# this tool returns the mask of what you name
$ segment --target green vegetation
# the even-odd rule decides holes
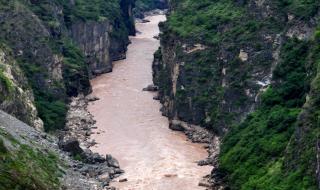
[[[58,97],[50,91],[44,86],[39,86],[38,79],[44,78],[48,78],[48,74],[46,69],[44,69],[42,65],[28,63],[28,60],[18,60],[19,65],[24,72],[33,91],[35,98],[35,105],[37,109],[39,116],[43,121],[45,130],[48,131],[58,129],[62,129],[65,124],[65,119],[67,111],[67,107],[66,103],[67,103],[63,96],[64,91],[61,92],[60,97]],[[57,90],[61,90],[61,84],[59,82],[55,82],[56,85],[50,88],[56,88]]]
[[[281,0],[259,1],[205,0],[201,1],[183,0],[173,0],[169,3],[174,8],[166,23],[160,25],[163,32],[161,39],[164,52],[154,54],[157,59],[167,58],[165,65],[160,68],[155,81],[159,84],[160,92],[174,102],[174,111],[180,119],[204,126],[224,136],[221,149],[219,174],[230,189],[254,190],[302,190],[317,190],[315,173],[316,163],[316,144],[320,134],[319,99],[320,87],[318,66],[320,62],[320,31],[316,31],[315,38],[306,41],[285,37],[287,28],[301,22],[308,23],[311,17],[316,23],[319,18],[316,14],[319,10],[320,5],[318,0]],[[274,62],[274,52],[279,48],[280,55],[279,61],[273,72],[272,81],[268,88],[262,91],[257,83],[261,78],[255,77],[260,75],[265,77],[272,67]],[[173,65],[181,62],[177,86],[177,93],[173,96],[171,80]],[[196,44],[201,44],[205,46],[205,50],[190,52],[186,52],[189,44],[192,48]],[[247,52],[249,59],[245,61],[238,58],[241,51]],[[246,107],[254,104],[259,99],[259,105],[252,107]],[[247,118],[241,121],[248,112],[253,112]],[[288,16],[292,16],[293,20],[288,23]],[[254,101],[252,95],[258,95]],[[175,56],[170,57],[173,51]],[[225,129],[229,130],[226,134]]]
[[[244,11],[242,7],[237,7],[232,0],[224,0],[214,1],[207,0],[196,2],[191,0],[187,0],[179,5],[181,10],[176,12],[172,13],[168,19],[169,30],[170,29],[175,32],[179,35],[184,38],[189,37],[195,38],[198,40],[202,40],[206,43],[212,43],[220,41],[221,35],[218,31],[220,25],[229,23],[233,22],[240,22],[244,17]]]
[[[81,51],[69,40],[65,40],[60,43],[55,43],[59,46],[53,47],[53,49],[62,49],[62,55],[64,59],[63,72],[63,84],[57,81],[53,84],[52,88],[56,87],[57,89],[61,88],[65,89],[66,95],[71,96],[77,96],[79,92],[84,92],[88,93],[90,88],[87,64],[85,63],[85,59]],[[35,103],[40,117],[44,122],[44,126],[46,131],[64,128],[65,123],[65,119],[67,111],[67,100],[62,96],[58,97],[55,95],[48,92],[43,89],[38,88],[33,77],[40,73],[47,73],[40,66],[33,64],[26,64],[20,64],[25,71],[34,90],[35,98]]]
[[[155,0],[137,0],[135,6],[136,4],[136,6],[139,10],[148,11],[146,10],[151,10],[157,7],[156,6]]]
[[[32,149],[30,146],[18,143],[13,137],[0,130],[0,166],[1,164],[0,173],[0,189],[3,190],[13,189],[20,190],[30,189],[31,190],[52,190],[59,189],[60,186],[59,177],[61,177],[61,173],[58,168],[58,163],[59,161],[56,155],[52,153],[45,153],[39,150]],[[10,143],[10,148],[6,146]]]
[[[136,17],[143,17],[144,12],[150,11],[156,9],[162,9],[167,8],[167,7],[166,3],[160,0],[136,0],[135,3],[134,13]]]
[[[231,110],[243,109],[246,105],[247,98],[244,89],[251,89],[255,90],[259,87],[252,85],[252,77],[249,73],[257,69],[261,70],[270,68],[272,61],[272,57],[265,54],[271,54],[270,43],[262,43],[266,35],[272,35],[284,28],[276,18],[278,15],[268,18],[264,18],[255,16],[257,10],[248,11],[245,3],[241,4],[230,0],[220,0],[214,1],[206,0],[197,2],[189,0],[172,1],[174,10],[168,18],[168,22],[161,25],[163,31],[162,38],[162,43],[166,45],[172,38],[176,38],[186,44],[195,44],[199,43],[208,47],[204,50],[186,54],[180,46],[175,49],[179,62],[185,63],[181,69],[184,76],[178,79],[179,84],[183,85],[183,89],[177,91],[177,95],[174,98],[177,105],[178,115],[182,118],[210,128],[221,134],[222,128],[232,123],[234,117],[240,114]],[[262,52],[249,62],[245,63],[238,58],[240,49],[244,47],[254,52]],[[225,77],[226,86],[221,86],[221,74],[223,68],[228,72],[226,79]],[[221,104],[226,97],[230,97],[228,105]],[[190,106],[190,99],[191,102],[192,112]]]
[[[64,8],[64,18],[68,25],[68,23],[73,23],[77,20],[83,20],[83,21],[87,20],[102,21],[108,18],[111,21],[115,19],[116,18],[121,18],[121,12],[119,12],[120,8],[120,1],[118,0],[95,0],[91,1],[81,0],[76,0],[74,5],[71,4],[69,0],[57,0]]]
[[[279,0],[277,1],[275,0],[275,2],[280,4],[281,8],[282,7],[290,13],[302,18],[307,19],[316,14],[319,7],[319,2],[316,0]]]
[[[310,165],[306,164],[296,164],[294,169],[287,166],[289,154],[288,152],[297,124],[299,114],[305,101],[306,94],[309,90],[310,77],[307,73],[308,63],[308,57],[311,51],[310,46],[310,42],[305,42],[292,39],[285,43],[281,51],[281,62],[276,68],[274,72],[274,77],[275,83],[271,85],[261,98],[262,104],[257,110],[248,116],[246,120],[239,125],[233,126],[230,131],[223,140],[221,152],[220,156],[221,172],[226,174],[225,179],[229,184],[231,189],[259,189],[263,190],[272,189],[286,190],[299,189],[309,189],[307,190],[317,189],[313,170],[309,170]],[[315,156],[309,153],[308,157],[310,161]]]
[[[65,125],[65,119],[67,111],[67,107],[66,102],[60,100],[56,100],[52,95],[48,94],[44,94],[40,92],[36,92],[35,95],[35,104],[38,111],[39,117],[43,120],[44,124],[44,127],[46,131],[50,131],[58,129],[63,129]]]
[[[254,11],[261,11],[252,9],[246,7],[249,2],[247,1],[238,4],[231,0],[215,0],[217,1],[205,0],[196,2],[191,0],[175,0],[170,3],[174,5],[176,10],[169,16],[167,24],[169,29],[178,35],[184,38],[191,38],[209,44],[216,44],[223,41],[236,42],[241,45],[240,41],[252,40],[260,31],[274,30],[278,31],[281,26],[279,18],[285,14],[289,13],[303,19],[309,19],[310,17],[315,15],[320,6],[317,0],[273,0],[271,4],[275,7],[271,7],[279,13],[261,20]]]
[[[0,85],[5,87],[5,90],[9,93],[11,93],[14,89],[13,85],[11,80],[7,78],[4,74],[4,72],[0,67]]]
[[[79,92],[84,92],[88,93],[89,91],[90,84],[89,83],[89,79],[88,66],[85,61],[85,58],[83,54],[79,48],[73,43],[69,40],[64,40],[63,43],[63,49],[62,53],[64,58],[64,70],[63,74],[64,82],[68,96],[77,96]]]

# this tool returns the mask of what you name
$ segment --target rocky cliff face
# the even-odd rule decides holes
[[[0,110],[6,110],[6,112],[20,119],[25,121],[39,130],[43,130],[43,124],[42,120],[38,117],[38,113],[34,104],[34,98],[32,90],[28,87],[26,78],[16,62],[15,61],[12,56],[12,52],[5,47],[1,45],[0,52],[0,76],[1,80],[0,87],[1,94],[0,99]]]
[[[106,72],[112,71],[112,61],[125,57],[126,47],[128,43],[128,33],[134,33],[133,19],[131,17],[131,10],[133,1],[117,1],[111,2],[102,0],[98,1],[94,4],[86,2],[62,1],[33,1],[15,0],[13,1],[2,1],[0,12],[0,29],[1,27],[0,37],[2,42],[12,49],[13,58],[16,59],[19,66],[26,77],[35,97],[35,105],[46,130],[64,127],[68,101],[70,96],[76,96],[79,94],[88,94],[91,90],[89,82],[89,77]],[[23,120],[30,124],[27,120]]]
[[[273,187],[315,189],[316,180],[316,139],[314,134],[318,134],[315,129],[317,124],[308,122],[308,127],[300,125],[300,119],[305,117],[303,109],[310,86],[310,82],[314,76],[314,65],[318,64],[314,50],[317,46],[314,38],[319,21],[319,3],[315,1],[307,3],[303,1],[278,1],[274,0],[256,1],[236,1],[221,0],[213,2],[206,2],[170,1],[170,12],[167,22],[161,25],[161,47],[155,55],[155,60],[153,65],[154,75],[154,83],[159,86],[163,114],[167,116],[172,120],[181,120],[207,128],[216,134],[223,137],[219,159],[220,168],[213,171],[214,182],[218,183],[216,176],[232,189],[266,189]],[[296,146],[309,151],[294,151]],[[308,167],[301,161],[310,158]],[[309,176],[304,178],[309,183],[302,183],[301,176]],[[273,176],[268,181],[266,176]],[[297,139],[294,143],[289,139]],[[300,171],[294,174],[294,169]],[[310,140],[306,143],[307,135]],[[308,156],[302,156],[308,152]],[[269,174],[271,170],[276,172]],[[276,181],[282,178],[282,182]]]
[[[132,9],[135,3],[131,0],[123,0],[119,2],[119,14],[121,14],[120,18],[115,18],[114,20],[110,20],[106,18],[101,18],[97,21],[93,20],[86,21],[80,20],[75,21],[71,26],[70,29],[71,38],[78,44],[80,48],[83,52],[86,58],[86,61],[89,66],[90,70],[90,74],[94,75],[98,75],[104,73],[112,71],[112,61],[120,60],[125,58],[126,54],[127,46],[129,42],[128,35],[135,35],[134,21],[133,20]]]
[[[90,69],[91,73],[94,75],[100,74],[112,71],[112,61],[109,50],[110,49],[111,41],[110,37],[111,27],[112,27],[108,21],[105,21],[100,23],[89,21],[91,22],[80,22],[76,23],[71,26],[71,36],[83,51]]]

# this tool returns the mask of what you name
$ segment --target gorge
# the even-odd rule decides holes
[[[317,0],[94,0],[0,0],[0,190],[16,189],[39,190],[46,189],[103,190],[199,189],[221,190],[313,190],[320,189],[320,128],[319,123],[320,4]]]
[[[186,141],[185,137],[176,132],[171,132],[168,128],[169,123],[166,118],[161,115],[160,111],[160,104],[152,98],[157,93],[142,91],[143,88],[152,83],[152,68],[153,54],[157,49],[159,45],[158,40],[152,38],[158,35],[158,25],[159,21],[164,21],[165,15],[148,16],[144,19],[151,21],[146,23],[137,23],[136,28],[139,33],[134,37],[130,38],[132,43],[128,46],[127,58],[123,60],[115,62],[113,72],[98,77],[92,80],[93,95],[101,99],[89,105],[89,110],[92,114],[97,122],[97,132],[102,132],[91,136],[99,143],[91,149],[102,154],[109,153],[118,158],[121,168],[125,170],[125,174],[119,178],[129,180],[126,182],[110,184],[120,189],[178,189],[184,186],[185,190],[205,189],[197,186],[202,177],[210,173],[210,167],[198,166],[196,162],[207,157],[207,152],[202,147]]]

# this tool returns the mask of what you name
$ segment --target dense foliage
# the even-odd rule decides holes
[[[69,0],[58,0],[58,2],[62,4],[64,8],[64,16],[67,23],[71,23],[78,19],[85,20],[89,20],[102,21],[108,19],[112,20],[115,18],[120,18],[121,16],[119,0],[95,0],[91,1],[81,0],[76,0],[74,5],[71,4]]]
[[[307,73],[308,63],[308,55],[310,51],[309,43],[294,39],[287,42],[283,47],[281,53],[281,62],[274,71],[274,77],[275,83],[270,86],[266,92],[262,94],[262,105],[253,113],[248,116],[246,120],[239,125],[234,126],[224,139],[222,146],[220,161],[221,169],[228,174],[227,180],[230,184],[231,189],[313,189],[317,189],[315,185],[315,179],[313,171],[307,171],[306,165],[300,165],[296,171],[288,173],[289,168],[286,168],[286,152],[290,141],[295,131],[297,121],[301,108],[305,101],[306,93],[308,93],[310,80]],[[310,155],[310,159],[316,155]]]

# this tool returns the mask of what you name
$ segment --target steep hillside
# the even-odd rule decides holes
[[[110,181],[117,175],[123,173],[117,161],[109,155],[103,157],[88,150],[82,152],[78,144],[74,143],[76,141],[70,141],[69,147],[65,146],[64,151],[68,148],[75,154],[71,154],[60,150],[60,142],[58,142],[58,138],[48,135],[29,126],[4,112],[0,110],[0,163],[1,167],[0,174],[0,190],[7,190],[11,189],[22,190],[54,190],[58,189],[81,190],[107,190],[111,187],[107,187]]]
[[[107,189],[110,181],[124,172],[119,168],[119,164],[111,155],[103,156],[92,153],[83,139],[87,140],[94,121],[86,109],[89,100],[83,97],[91,92],[89,79],[103,73],[112,71],[112,61],[125,58],[125,55],[129,41],[128,34],[134,35],[135,31],[132,14],[134,0],[97,0],[93,1],[75,0],[0,0],[0,163],[0,190],[16,189],[20,190],[31,189],[37,190],[52,189],[86,189],[90,190]],[[44,133],[43,130],[57,135],[57,137]]]
[[[33,92],[35,98],[34,103],[38,111],[39,116],[43,121],[45,130],[60,129],[64,127],[65,117],[67,110],[68,97],[72,96],[76,96],[81,93],[88,94],[91,90],[89,82],[89,78],[95,75],[112,71],[112,61],[125,57],[125,53],[128,42],[128,34],[134,34],[134,28],[131,10],[133,2],[116,0],[111,1],[97,0],[95,2],[62,0],[46,1],[15,0],[9,1],[1,0],[0,3],[0,38],[2,42],[12,50],[12,56],[20,67],[28,81],[28,85]],[[27,117],[16,113],[16,116],[26,122],[32,124],[22,117]]]
[[[159,87],[160,98],[163,105],[163,114],[174,120],[181,120],[204,127],[223,138],[221,148],[221,153],[218,160],[220,167],[212,172],[216,188],[222,181],[224,186],[233,189],[317,189],[317,184],[319,180],[317,155],[319,154],[317,140],[319,133],[316,98],[317,80],[318,49],[319,43],[316,30],[319,23],[319,2],[315,0],[308,1],[300,0],[291,1],[287,0],[243,1],[220,0],[210,1],[172,0],[170,4],[170,13],[168,17],[168,21],[162,24],[161,47],[155,55],[154,68],[154,81]]]

